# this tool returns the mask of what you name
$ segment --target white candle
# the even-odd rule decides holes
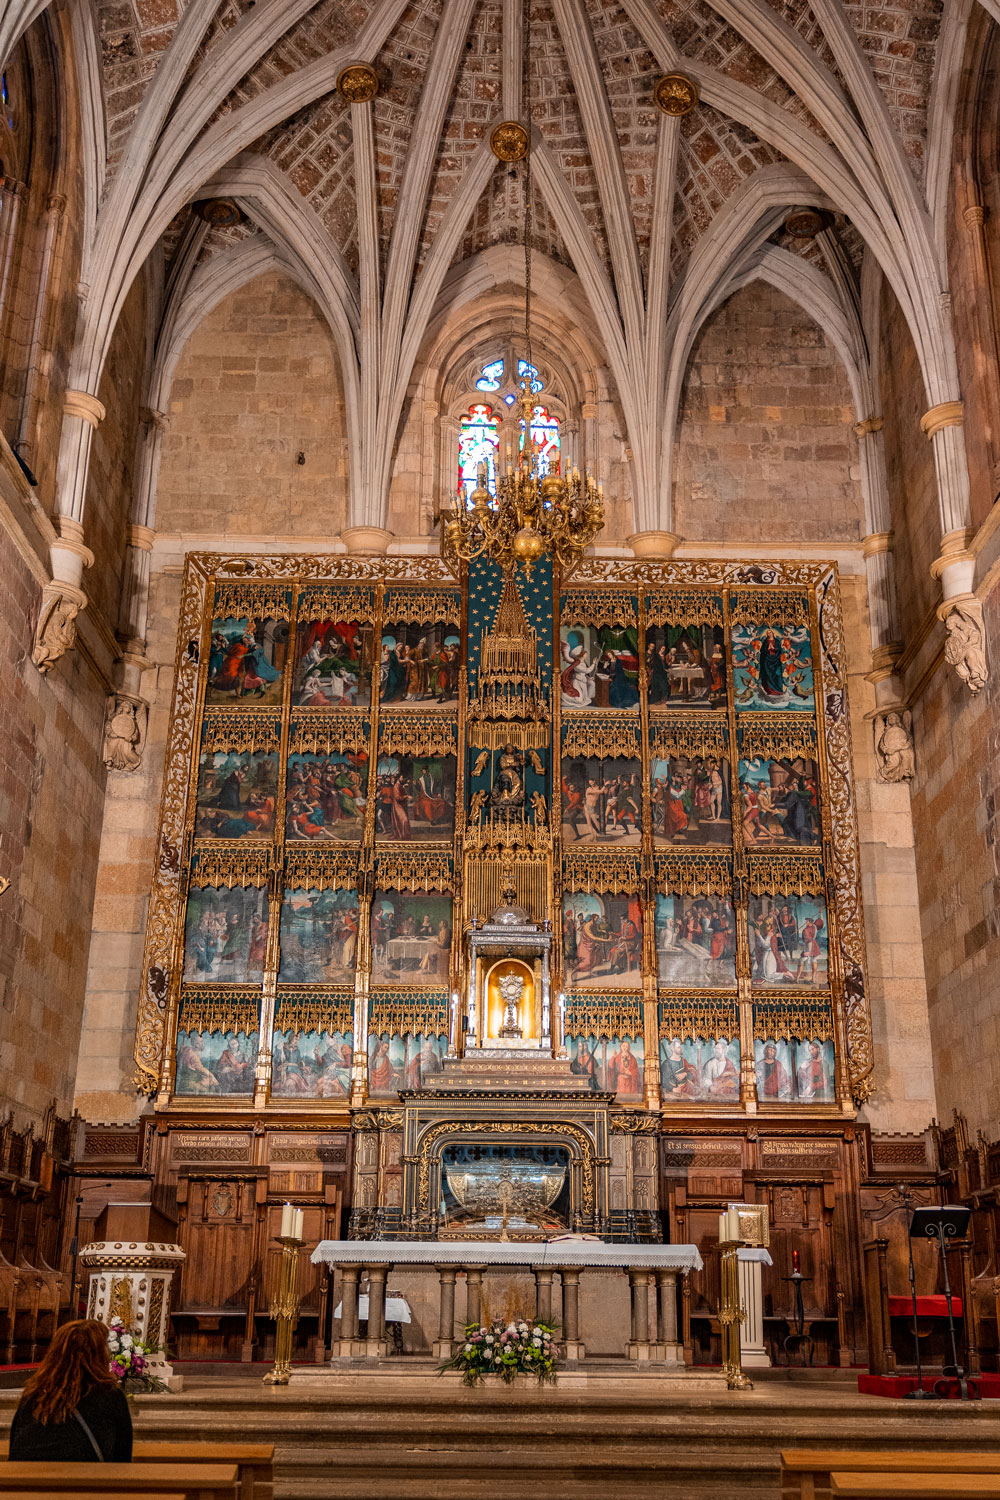
[[[304,1229],[304,1211],[300,1208],[294,1210],[294,1237],[301,1242],[304,1238],[303,1227]]]
[[[720,1242],[724,1242],[727,1238],[727,1216],[725,1212],[720,1212],[719,1219],[719,1229],[718,1233]]]
[[[294,1218],[293,1220],[294,1211],[290,1203],[286,1202],[283,1206],[279,1234],[281,1238],[286,1238],[291,1236],[293,1228]]]
[[[733,1241],[738,1241],[740,1237],[739,1230],[739,1213],[737,1208],[730,1204],[727,1211],[728,1223],[728,1238]]]

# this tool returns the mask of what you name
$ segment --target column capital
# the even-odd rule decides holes
[[[347,527],[342,530],[341,537],[349,554],[356,555],[385,556],[394,533],[381,527],[360,525]]]
[[[962,527],[947,533],[941,539],[939,556],[931,563],[929,571],[932,577],[936,579],[942,578],[946,570],[956,564],[975,564],[974,554],[968,548],[973,535],[972,528]]]
[[[106,413],[104,405],[93,395],[85,391],[68,389],[65,393],[63,410],[65,415],[76,417],[85,421],[95,428],[104,420]]]
[[[682,539],[679,535],[663,530],[645,530],[627,537],[627,545],[631,548],[634,558],[666,561],[671,557]]]
[[[972,228],[981,227],[984,223],[985,213],[983,205],[979,204],[968,204],[963,211],[963,220],[967,227]]]
[[[128,541],[129,545],[145,552],[151,552],[154,543],[156,534],[154,529],[137,523],[130,523],[128,530]]]
[[[871,533],[862,538],[862,551],[865,559],[892,551],[894,544],[894,533],[891,529],[883,532]]]
[[[596,403],[592,402],[584,402],[581,407],[581,415],[584,420],[596,419],[598,412],[598,407]]]
[[[952,400],[933,406],[920,419],[921,430],[931,439],[940,431],[949,427],[955,427],[964,425],[964,406],[962,400]]]
[[[869,416],[855,424],[854,431],[859,439],[879,433],[883,430],[884,422],[883,417]]]

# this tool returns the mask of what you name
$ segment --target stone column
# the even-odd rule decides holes
[[[101,1241],[89,1243],[80,1253],[80,1264],[90,1273],[87,1297],[87,1317],[109,1324],[112,1318],[120,1318],[124,1328],[134,1339],[150,1343],[158,1352],[149,1357],[150,1373],[166,1381],[170,1390],[181,1390],[182,1377],[176,1376],[163,1355],[169,1336],[169,1300],[174,1273],[186,1259],[185,1253],[177,1243]]]
[[[354,1266],[343,1266],[341,1270],[341,1319],[340,1338],[336,1346],[338,1357],[349,1358],[354,1354],[354,1347],[358,1334],[358,1288],[360,1267]]]
[[[579,1286],[580,1272],[579,1268],[561,1268],[562,1288],[562,1341],[566,1360],[582,1360],[585,1355],[585,1346],[581,1340],[579,1324]]]
[[[535,1315],[536,1321],[551,1325],[552,1317],[552,1270],[547,1268],[534,1268],[534,1274],[536,1289],[536,1306]]]
[[[67,390],[64,400],[64,415],[57,471],[57,514],[54,518],[57,534],[50,543],[50,569],[53,581],[44,588],[32,655],[36,666],[46,674],[75,643],[77,615],[88,603],[81,586],[83,568],[93,564],[93,555],[83,543],[83,513],[90,452],[94,431],[105,415],[105,408],[95,397],[84,391]]]
[[[997,427],[1000,416],[1000,382],[996,357],[997,341],[997,321],[988,262],[988,251],[985,230],[985,212],[982,204],[972,201],[964,207],[962,217],[968,232],[974,271],[973,282],[976,292],[972,299],[972,315],[973,325],[972,352],[977,381],[985,393],[986,421],[986,435],[992,470],[992,492],[996,494],[1000,481],[1000,432]],[[975,196],[976,190],[974,184],[966,183],[966,191]]]
[[[648,1269],[638,1268],[629,1268],[629,1273],[631,1301],[631,1339],[627,1347],[627,1356],[638,1362],[643,1363],[650,1361],[651,1353],[649,1338],[649,1295],[650,1273]]]
[[[386,1282],[389,1270],[389,1266],[370,1266],[369,1271],[369,1312],[365,1353],[369,1358],[386,1356],[388,1349],[385,1333],[385,1310]]]
[[[757,1259],[743,1258],[741,1251],[738,1255],[738,1272],[741,1304],[747,1316],[740,1326],[741,1362],[746,1367],[770,1367],[771,1362],[764,1344],[761,1262]]]
[[[454,1312],[456,1273],[456,1267],[452,1265],[438,1265],[440,1301],[439,1308],[439,1335],[433,1346],[435,1358],[447,1359],[451,1357],[455,1341],[454,1332],[455,1319]]]
[[[468,1267],[466,1271],[467,1285],[467,1296],[466,1319],[467,1323],[479,1323],[481,1319],[481,1306],[483,1271],[481,1267]]]
[[[682,1349],[678,1340],[677,1321],[677,1271],[666,1268],[659,1268],[655,1271],[657,1295],[657,1335],[654,1355],[658,1360],[673,1363],[682,1363]]]
[[[973,694],[981,690],[988,679],[985,633],[981,603],[974,593],[975,555],[968,550],[971,539],[968,472],[963,432],[964,412],[961,400],[942,402],[928,410],[921,419],[921,428],[932,442],[938,485],[943,532],[938,558],[931,565],[932,576],[941,581],[942,601],[936,610],[946,629],[945,659]]]

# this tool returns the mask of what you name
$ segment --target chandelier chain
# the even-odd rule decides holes
[[[531,97],[531,0],[523,0],[522,52],[522,104],[528,141],[528,147],[523,160],[525,286],[525,357],[529,370],[528,374],[529,384],[532,378],[530,370],[533,365],[531,338],[531,258],[532,212],[531,136],[532,122]],[[530,440],[526,434],[526,446]]]

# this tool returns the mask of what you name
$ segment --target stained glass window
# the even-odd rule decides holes
[[[535,456],[538,473],[542,475],[560,473],[560,432],[558,419],[551,416],[546,406],[534,406],[530,432],[532,448]]]
[[[517,365],[518,381],[523,380],[525,376],[530,376],[532,393],[537,394],[543,390],[544,386],[537,368],[524,359],[519,359]]]
[[[504,358],[498,358],[484,365],[475,383],[475,389],[482,391],[498,391],[501,385],[504,373]]]
[[[481,463],[486,466],[486,486],[492,495],[496,493],[496,456],[499,443],[498,423],[489,405],[479,403],[472,406],[468,414],[461,419],[459,431],[459,496],[467,505],[478,482],[478,471]]]

